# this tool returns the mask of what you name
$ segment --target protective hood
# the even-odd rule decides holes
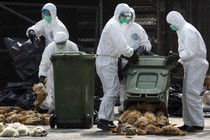
[[[42,9],[45,9],[49,10],[52,18],[52,21],[55,21],[57,17],[57,9],[55,5],[51,3],[48,3],[44,5]]]
[[[68,39],[67,35],[65,34],[67,33],[62,32],[58,32],[55,34],[54,41],[55,43],[66,42]]]
[[[179,29],[181,29],[184,25],[186,22],[182,15],[178,12],[176,11],[172,11],[170,12],[169,12],[166,18],[166,20],[169,24],[174,25]]]
[[[132,20],[130,21],[134,22],[136,17],[134,9],[130,7],[130,11],[132,15]]]
[[[114,14],[114,19],[115,19],[119,22],[118,18],[119,18],[121,12],[130,12],[130,7],[126,4],[124,3],[120,3],[120,5],[119,3],[115,9]]]

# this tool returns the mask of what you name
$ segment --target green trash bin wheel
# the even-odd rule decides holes
[[[54,114],[51,114],[50,117],[49,123],[51,128],[54,129],[56,124],[56,118]]]
[[[90,129],[91,128],[92,128],[93,121],[91,116],[89,115],[91,114],[87,114],[86,119],[86,128]]]

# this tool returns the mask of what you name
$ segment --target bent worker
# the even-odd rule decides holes
[[[58,53],[62,52],[71,51],[77,52],[79,51],[77,45],[68,39],[68,34],[67,36],[65,32],[58,32],[55,34],[54,41],[49,44],[45,49],[42,55],[42,59],[39,68],[39,72],[40,82],[43,83],[46,85],[46,91],[48,94],[47,98],[43,103],[43,105],[49,108],[49,111],[47,112],[51,113],[55,109],[54,100],[54,87],[53,68],[52,63],[50,59],[50,58],[54,53]],[[45,80],[47,77],[46,83],[47,84],[45,84]]]
[[[183,66],[184,70],[183,88],[182,95],[182,100],[183,108],[182,112],[184,125],[180,127],[178,127],[182,130],[192,132],[205,129],[204,128],[204,118],[202,104],[202,99],[200,95],[203,89],[203,85],[206,73],[209,65],[207,60],[206,59],[206,47],[203,39],[201,35],[195,27],[186,21],[180,13],[176,11],[173,11],[169,12],[166,18],[167,22],[170,24],[170,28],[176,32],[178,36],[178,53],[180,58],[179,61]]]

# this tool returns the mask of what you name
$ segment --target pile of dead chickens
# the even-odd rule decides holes
[[[138,103],[129,107],[119,118],[118,122],[118,126],[116,128],[112,129],[112,133],[115,133],[119,135],[184,135],[187,133],[183,131],[174,126],[176,125],[170,124],[168,118],[165,116],[163,111],[158,111],[156,104],[144,102],[142,103]]]
[[[11,123],[18,122],[22,124],[29,125],[48,125],[49,123],[49,119],[50,115],[48,114],[43,114],[36,112],[32,110],[25,110],[21,108],[17,107],[10,106],[12,107],[6,106],[8,107],[0,107],[0,122]]]
[[[36,95],[36,101],[34,102],[35,110],[25,110],[19,107],[13,106],[1,106],[0,109],[0,122],[11,123],[18,122],[22,124],[29,125],[48,125],[49,123],[49,119],[50,115],[46,113],[47,114],[43,114],[39,113],[40,106],[43,102],[47,96],[47,93],[44,91],[46,90],[45,86],[41,83],[37,84],[34,84],[33,89]]]
[[[47,136],[48,132],[41,126],[38,126],[30,130],[28,127],[18,122],[12,123],[8,123],[8,124],[0,122],[0,137],[18,137],[25,136],[40,137]]]

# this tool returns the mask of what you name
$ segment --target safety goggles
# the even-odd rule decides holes
[[[66,41],[64,42],[57,42],[56,45],[66,45]]]
[[[49,10],[45,9],[42,9],[41,12],[43,16],[50,16],[51,15]]]
[[[119,18],[123,18],[130,19],[131,17],[131,13],[130,12],[126,12],[124,11],[120,13]]]

